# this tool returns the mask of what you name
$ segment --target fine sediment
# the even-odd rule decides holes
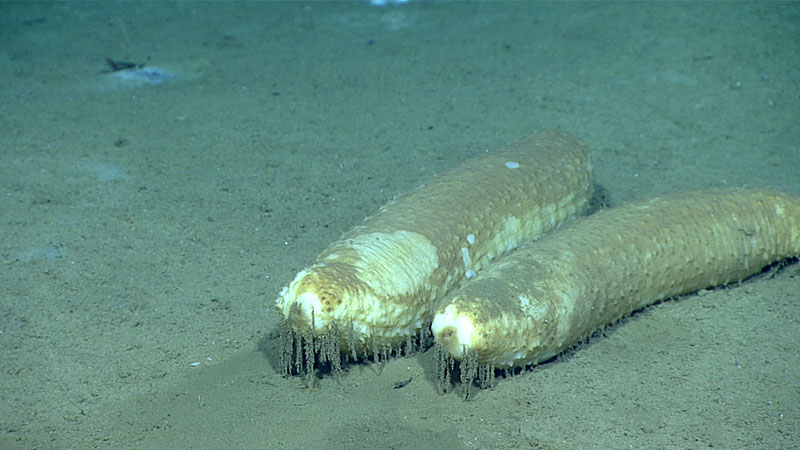
[[[483,272],[474,280],[442,301],[436,308],[432,331],[440,357],[439,382],[448,382],[454,360],[461,360],[461,380],[470,383],[477,377],[482,383],[493,376],[494,368],[513,368],[536,364],[554,356],[590,335],[595,330],[656,301],[706,288],[743,280],[775,262],[800,255],[800,196],[763,189],[715,190],[667,195],[603,211],[578,220],[526,247],[515,251]]]
[[[306,373],[324,366],[339,370],[344,358],[386,357],[425,338],[437,302],[463,282],[481,272],[488,263],[585,212],[593,193],[592,166],[587,147],[572,136],[558,132],[541,132],[462,164],[388,204],[335,242],[283,289],[275,304],[281,315],[281,363],[285,374]]]

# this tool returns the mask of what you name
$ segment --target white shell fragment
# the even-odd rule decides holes
[[[516,169],[520,167],[520,165],[518,162],[514,162],[510,161],[504,164],[506,168],[511,169]]]

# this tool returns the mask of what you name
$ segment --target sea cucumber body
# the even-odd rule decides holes
[[[450,356],[459,360],[470,354],[477,358],[477,363],[496,368],[525,366],[546,360],[591,334],[595,330],[653,302],[704,288],[740,281],[776,261],[800,255],[800,199],[797,195],[766,190],[713,190],[669,195],[602,211],[577,221],[527,247],[518,250],[482,273],[479,277],[441,302],[436,309],[432,330],[436,343]]]
[[[542,132],[462,164],[388,204],[325,250],[312,265],[298,273],[276,301],[289,340],[302,336],[307,339],[325,335],[336,340],[342,351],[359,352],[365,349],[397,348],[429,325],[435,303],[467,279],[482,271],[487,263],[524,243],[535,239],[585,211],[593,192],[592,166],[587,148],[576,139],[560,132]],[[285,348],[291,359],[304,358],[299,349]],[[318,352],[313,344],[309,352]],[[300,368],[296,360],[293,367]]]

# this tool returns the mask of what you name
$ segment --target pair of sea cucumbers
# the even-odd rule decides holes
[[[744,279],[774,262],[800,255],[800,195],[755,189],[711,190],[668,195],[602,211],[575,221],[538,241],[545,234],[584,213],[593,193],[592,165],[586,146],[566,133],[542,132],[463,164],[387,205],[338,240],[284,289],[276,304],[282,316],[282,359],[285,374],[306,372],[329,365],[338,370],[345,359],[373,356],[379,359],[432,333],[441,357],[440,376],[445,376],[454,359],[462,361],[462,380],[471,381],[479,372],[487,376],[492,369],[526,366],[546,360],[605,325],[658,300]]]

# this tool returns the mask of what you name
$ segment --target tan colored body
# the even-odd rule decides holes
[[[528,137],[505,148],[468,161],[441,175],[386,206],[334,243],[282,291],[276,305],[284,321],[283,354],[287,372],[304,371],[302,359],[320,358],[331,361],[338,349],[352,353],[390,349],[396,349],[428,326],[436,303],[465,280],[480,272],[486,264],[520,245],[535,239],[585,211],[593,192],[592,168],[587,147],[565,133],[543,132]],[[312,343],[318,337],[326,342]]]
[[[670,195],[603,211],[579,220],[498,262],[437,307],[431,330],[437,344],[454,359],[470,358],[472,367],[479,365],[498,368],[523,366],[544,361],[586,337],[595,330],[655,301],[740,280],[756,273],[771,263],[800,254],[800,196],[766,190],[713,191]]]

